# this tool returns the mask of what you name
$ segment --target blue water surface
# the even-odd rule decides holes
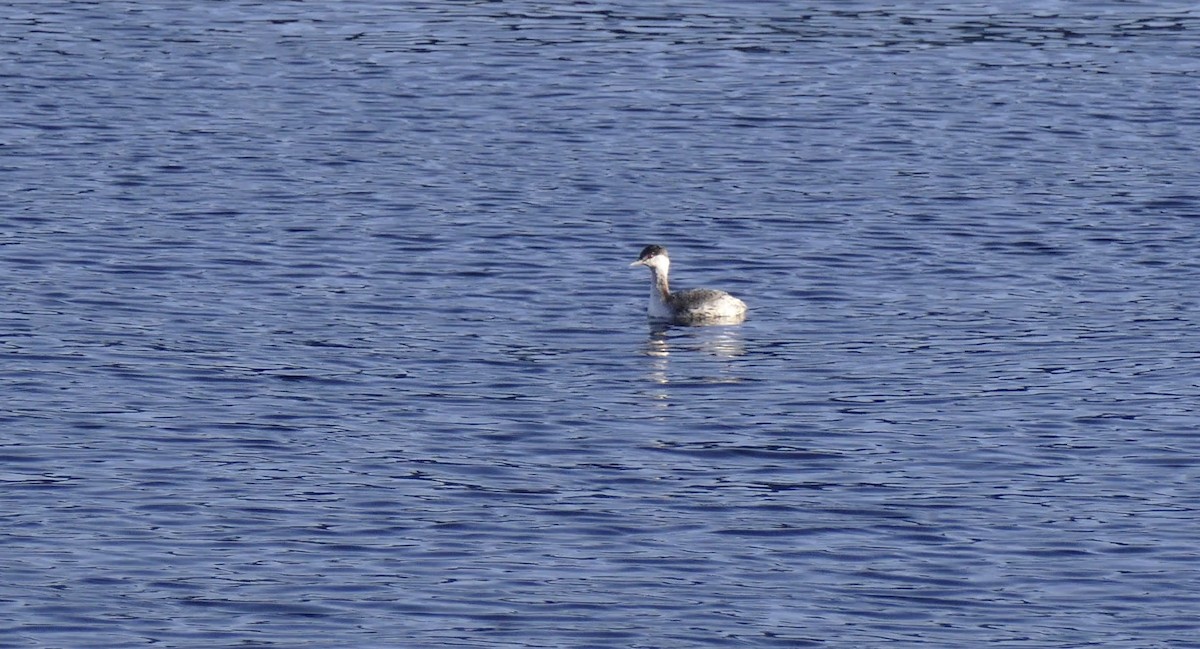
[[[0,647],[1106,647],[1200,647],[1200,322],[1200,15],[1192,3],[1101,0],[973,3],[609,2],[70,2],[41,0],[0,5],[0,266],[4,279],[0,349]],[[648,242],[671,248],[675,287],[723,287],[751,305],[750,319],[735,327],[651,327],[646,320],[647,272],[627,266]]]

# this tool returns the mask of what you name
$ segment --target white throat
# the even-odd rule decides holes
[[[648,309],[649,317],[659,319],[670,319],[674,314],[668,302],[669,296],[669,285],[668,276],[670,261],[665,255],[659,255],[647,260],[646,265],[651,269],[652,281]]]

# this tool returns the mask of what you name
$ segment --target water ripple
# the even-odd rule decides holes
[[[0,190],[9,199],[0,241],[7,291],[1,331],[0,481],[5,488],[0,646],[286,645],[856,647],[884,642],[957,646],[1188,646],[1196,632],[1197,441],[1197,204],[1197,13],[1188,3],[995,3],[954,7],[850,2],[831,8],[686,1],[651,7],[625,1],[548,6],[525,2],[394,5],[364,0],[329,6],[295,3],[11,4],[0,9]],[[645,277],[625,267],[642,244],[671,245],[674,286],[720,286],[747,298],[751,317],[740,327],[649,328],[644,321]]]

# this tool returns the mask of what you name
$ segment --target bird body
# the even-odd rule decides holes
[[[645,247],[638,259],[631,266],[643,265],[652,271],[652,283],[647,316],[652,320],[673,322],[677,324],[733,324],[743,320],[747,310],[745,303],[726,292],[713,289],[693,289],[674,292],[670,291],[668,278],[670,263],[666,248],[653,245]]]

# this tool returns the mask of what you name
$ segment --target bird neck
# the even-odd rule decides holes
[[[670,294],[667,268],[651,267],[652,275],[652,280],[651,299],[656,299],[665,306],[669,303]]]

